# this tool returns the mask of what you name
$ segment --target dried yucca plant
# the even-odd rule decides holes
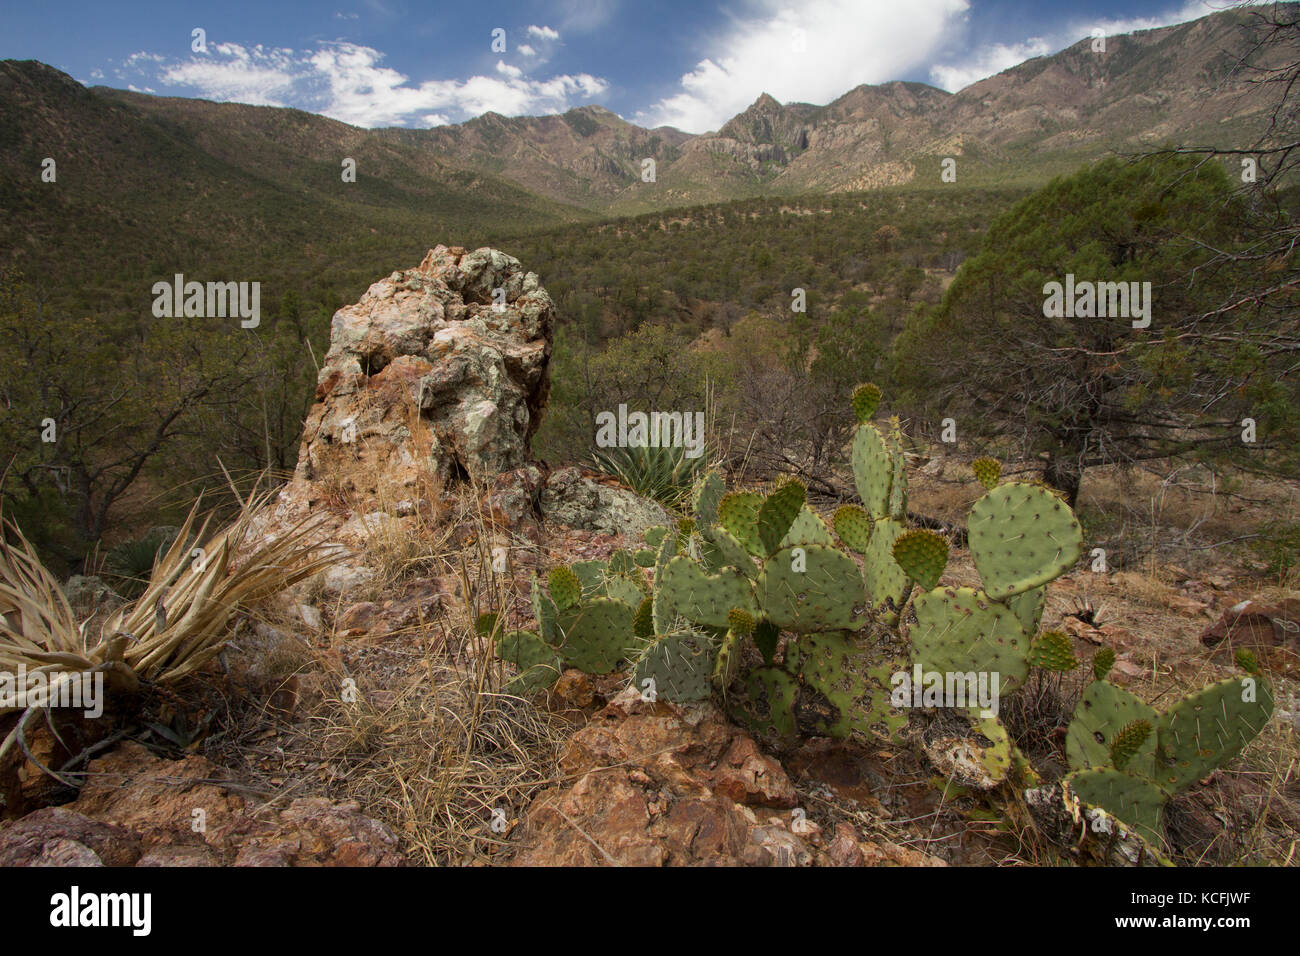
[[[40,671],[51,688],[80,674],[102,672],[109,689],[130,689],[143,680],[154,683],[172,683],[196,671],[221,651],[229,619],[239,607],[251,605],[326,568],[340,559],[340,552],[321,553],[314,537],[319,523],[307,518],[285,532],[250,544],[250,531],[259,525],[274,492],[250,493],[234,523],[208,537],[210,516],[195,529],[199,504],[194,505],[170,548],[155,563],[148,586],[138,600],[114,613],[96,633],[91,633],[88,620],[79,625],[57,579],[47,570],[17,526],[7,523],[12,539],[0,532],[0,672],[14,673],[22,666],[30,677]],[[22,721],[0,745],[0,757],[12,746],[22,729]],[[0,714],[28,708],[8,706],[0,699]]]

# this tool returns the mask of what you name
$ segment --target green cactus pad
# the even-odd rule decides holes
[[[574,606],[580,602],[582,595],[582,583],[572,568],[561,566],[551,570],[548,576],[548,585],[551,596],[557,608],[562,611]]]
[[[1157,735],[1156,770],[1152,777],[1158,784],[1170,791],[1182,790],[1233,758],[1264,729],[1272,715],[1274,703],[1271,687],[1262,679],[1247,677],[1227,679],[1183,698],[1156,721]]]
[[[836,534],[847,547],[861,554],[867,552],[872,532],[872,519],[865,509],[855,505],[845,505],[837,509],[833,517],[833,524]]]
[[[635,550],[633,556],[635,564],[640,568],[654,568],[656,561],[656,551],[649,548],[644,548]]]
[[[855,732],[870,736],[893,737],[907,722],[907,710],[892,705],[892,674],[907,667],[906,660],[880,659],[870,646],[846,632],[826,631],[802,636],[794,650],[803,684],[797,707],[801,723],[807,720],[814,732],[835,737],[846,737]]]
[[[863,565],[863,579],[867,598],[874,608],[880,608],[890,601],[896,606],[900,604],[909,587],[907,574],[894,559],[892,551],[895,542],[905,529],[901,523],[891,518],[881,518],[875,522]]]
[[[729,708],[733,717],[752,732],[760,734],[773,734],[784,737],[796,735],[798,729],[795,716],[795,705],[798,689],[796,679],[783,669],[773,666],[763,666],[752,669],[746,676],[744,694],[731,699]]]
[[[928,591],[936,587],[947,565],[949,554],[949,546],[947,540],[933,531],[918,529],[903,532],[897,537],[891,550],[894,560],[905,573],[923,589]]]
[[[709,570],[717,570],[723,567],[734,567],[751,580],[757,576],[757,566],[746,549],[723,525],[719,524],[700,533],[706,545],[702,549],[702,561]],[[708,551],[708,558],[703,553]]]
[[[1046,586],[1026,591],[1007,599],[1003,603],[1007,604],[1016,615],[1026,633],[1032,635],[1037,633],[1046,601]]]
[[[705,699],[711,694],[715,657],[713,643],[707,635],[696,631],[685,631],[659,636],[644,648],[633,669],[633,685],[640,690],[646,690],[646,680],[653,679],[656,697],[663,700],[685,702]]]
[[[968,522],[969,543],[973,558],[988,594],[995,599],[1005,599],[1045,584],[1071,567],[1080,555],[1083,542],[1081,529],[1069,506],[1042,488],[1023,483],[1008,483],[995,488],[975,503]]]
[[[799,632],[839,629],[853,629],[861,626],[865,611],[858,568],[849,556],[833,548],[821,545],[801,545],[779,550],[765,561],[756,586],[759,605],[768,619],[779,628]]]
[[[1109,647],[1103,647],[1095,653],[1092,663],[1094,677],[1096,681],[1102,681],[1106,679],[1115,662],[1116,656],[1114,649]]]
[[[1158,718],[1153,708],[1131,693],[1104,680],[1096,680],[1089,684],[1077,705],[1066,735],[1066,752],[1070,768],[1077,770],[1112,766],[1111,751],[1114,741],[1124,727],[1136,721],[1143,721],[1154,726]],[[1131,772],[1150,777],[1154,768],[1156,737],[1150,736],[1135,749],[1128,762],[1127,769]]]
[[[781,548],[802,545],[817,544],[836,548],[836,542],[824,520],[805,505],[799,512],[789,530],[780,543]]]
[[[589,597],[600,596],[604,594],[605,580],[608,570],[607,562],[597,560],[575,562],[571,567],[581,583],[583,597]]]
[[[679,543],[678,535],[671,531],[663,537],[659,546],[653,580],[652,599],[652,615],[655,633],[661,634],[669,632],[673,623],[673,610],[666,591],[662,587],[663,574],[669,561],[677,555]]]
[[[1148,720],[1135,720],[1125,725],[1114,737],[1110,751],[1111,765],[1116,769],[1125,770],[1132,758],[1138,754],[1146,741],[1153,732],[1153,725]]]
[[[866,511],[874,518],[889,517],[890,488],[893,472],[893,462],[884,440],[876,427],[870,424],[860,424],[856,430],[851,449],[851,457],[856,489]]]
[[[1062,631],[1045,631],[1032,642],[1028,657],[1028,665],[1046,670],[1064,672],[1076,669],[1080,664],[1073,652],[1073,648],[1069,638]]]
[[[1161,789],[1145,779],[1111,768],[1098,768],[1073,772],[1065,777],[1063,783],[1081,802],[1104,810],[1132,829],[1144,840],[1158,848],[1164,845],[1161,822],[1163,809],[1167,796]]]
[[[514,631],[503,635],[496,645],[499,658],[515,666],[518,672],[506,685],[507,692],[528,695],[550,686],[558,679],[561,671],[561,663],[559,655],[535,633],[526,631]]]
[[[1000,462],[990,457],[981,457],[974,460],[971,466],[976,477],[985,488],[991,491],[997,487],[1001,478],[1002,466]]]
[[[646,594],[644,583],[639,573],[634,579],[623,575],[612,575],[606,579],[603,596],[623,602],[634,608],[638,606]]]
[[[757,521],[758,533],[766,555],[770,555],[778,549],[804,505],[806,494],[804,486],[799,481],[789,481],[769,495],[760,508]]]
[[[873,418],[882,398],[882,390],[873,383],[865,383],[856,387],[852,395],[852,403],[855,415],[859,423],[868,423]]]
[[[726,492],[725,484],[717,472],[709,471],[696,482],[692,496],[692,505],[697,525],[700,529],[709,528],[717,523],[719,502]]]
[[[667,527],[660,525],[655,525],[647,528],[644,533],[644,540],[648,548],[657,552],[665,536],[670,532]]]
[[[602,674],[614,671],[634,641],[633,626],[634,608],[622,602],[598,596],[581,605],[562,610],[558,617],[558,624],[564,636],[561,652],[566,663],[589,674]]]
[[[758,516],[764,501],[762,496],[754,492],[742,491],[729,493],[721,499],[718,510],[719,522],[751,555],[761,558],[767,556],[758,532]]]
[[[670,560],[664,570],[659,589],[676,613],[695,623],[720,628],[728,627],[728,613],[732,608],[755,611],[750,583],[737,570],[725,569],[711,576],[684,555]]]
[[[607,564],[607,574],[628,575],[637,573],[637,566],[630,552],[624,549],[616,549],[609,557]]]
[[[999,673],[999,694],[1003,695],[1022,684],[1027,673],[1027,656],[1030,642],[1015,616],[1005,605],[991,600],[984,593],[968,588],[945,588],[924,592],[915,601],[916,624],[909,633],[917,660],[924,670],[945,673]]]

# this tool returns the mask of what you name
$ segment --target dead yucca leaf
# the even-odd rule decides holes
[[[94,636],[83,623],[80,628],[56,578],[46,569],[21,531],[10,522],[13,543],[0,533],[0,671],[14,672],[24,666],[29,676],[39,671],[49,680],[64,681],[79,673],[102,671],[110,687],[132,686],[141,679],[156,683],[174,682],[196,671],[220,652],[230,618],[240,606],[251,605],[340,561],[342,552],[321,553],[314,539],[319,523],[308,518],[281,534],[249,544],[250,531],[258,526],[274,492],[250,493],[236,521],[208,538],[209,517],[194,531],[200,503],[196,502],[168,551],[157,560],[144,594],[133,604],[116,612]],[[23,727],[21,722],[0,746],[0,756],[8,750]],[[24,709],[0,703],[0,713]]]

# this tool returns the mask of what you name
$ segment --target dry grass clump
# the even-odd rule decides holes
[[[230,620],[238,609],[259,602],[336,562],[338,554],[319,554],[314,541],[315,523],[305,521],[278,536],[255,540],[253,535],[270,503],[272,492],[254,492],[241,502],[241,513],[229,526],[209,536],[210,517],[196,527],[199,503],[195,504],[170,549],[158,558],[144,593],[136,602],[115,612],[95,634],[85,621],[79,625],[57,579],[43,564],[17,526],[7,525],[13,541],[0,532],[0,668],[14,674],[25,668],[30,683],[36,675],[54,688],[86,674],[103,673],[109,689],[134,689],[141,681],[171,685],[196,672],[222,650]],[[21,739],[26,720],[38,708],[33,705],[0,745],[0,756]],[[0,706],[1,713],[25,708]]]
[[[554,782],[558,757],[571,727],[560,717],[501,689],[508,677],[489,640],[474,625],[482,602],[476,596],[496,590],[491,602],[501,608],[508,600],[504,578],[493,571],[481,537],[476,561],[460,555],[461,594],[470,596],[454,614],[443,615],[381,650],[382,661],[331,675],[338,689],[313,718],[312,737],[332,767],[342,795],[357,800],[366,812],[384,820],[407,841],[408,850],[429,865],[478,865],[501,862],[512,846],[506,838],[535,791]]]

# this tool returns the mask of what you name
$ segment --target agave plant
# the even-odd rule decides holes
[[[657,447],[634,445],[627,447],[601,449],[593,453],[592,459],[596,468],[604,473],[617,478],[641,496],[655,500],[671,508],[678,507],[689,494],[695,481],[704,469],[705,456],[688,457],[685,448],[678,446]]]
[[[142,681],[170,684],[198,670],[222,650],[228,621],[240,607],[253,604],[316,573],[341,559],[338,553],[321,554],[315,542],[316,521],[305,520],[282,534],[251,541],[252,528],[259,527],[272,492],[250,493],[234,523],[210,535],[210,517],[199,523],[197,501],[167,551],[158,557],[141,598],[114,613],[95,634],[86,620],[79,624],[59,583],[15,524],[5,522],[9,535],[0,533],[0,672],[26,670],[29,679],[39,672],[52,690],[84,673],[103,672],[108,689],[129,689]],[[0,757],[14,744],[34,706],[0,744]],[[0,702],[0,713],[23,709]]]

